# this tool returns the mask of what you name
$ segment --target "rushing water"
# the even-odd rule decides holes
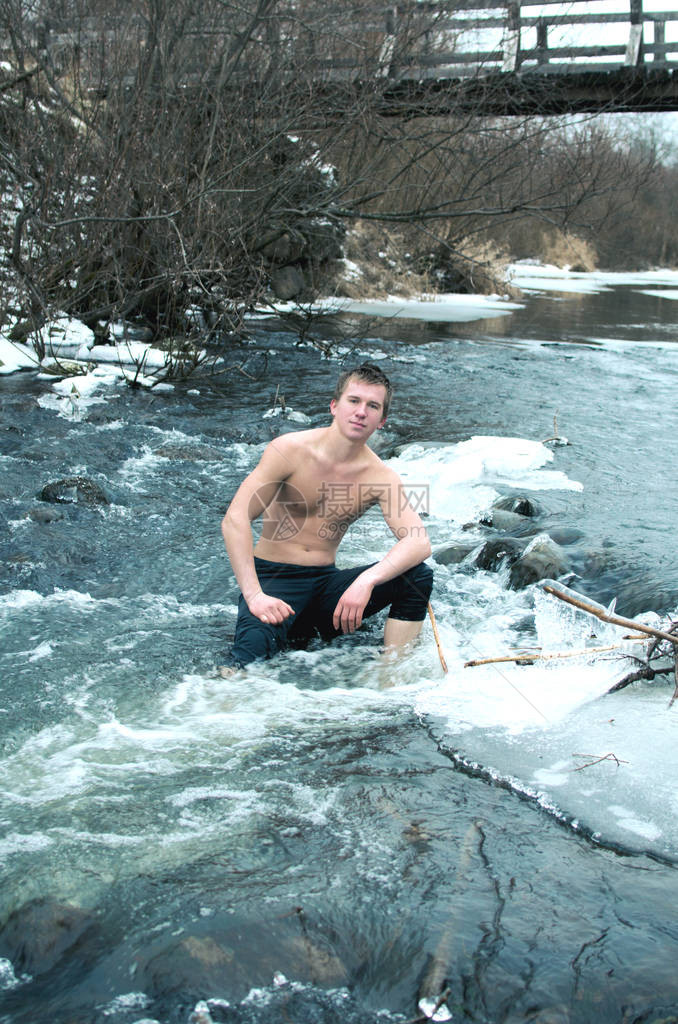
[[[384,1024],[416,1018],[418,996],[449,990],[446,1004],[457,1021],[653,1021],[678,1015],[676,898],[678,843],[675,718],[667,676],[605,696],[629,667],[619,653],[465,668],[465,661],[530,647],[558,654],[618,642],[621,631],[564,606],[536,586],[511,591],[506,568],[478,569],[473,553],[493,533],[477,521],[499,495],[528,495],[539,504],[536,530],[562,537],[572,588],[627,615],[665,617],[678,609],[673,451],[678,429],[678,348],[675,344],[675,302],[637,281],[589,293],[529,295],[523,309],[473,323],[371,321],[363,343],[336,345],[329,359],[270,326],[254,329],[246,352],[252,376],[236,372],[179,385],[170,395],[104,387],[91,405],[59,398],[31,372],[2,379],[2,793],[1,1022],[86,1022]],[[220,541],[219,522],[231,494],[276,431],[299,428],[294,417],[265,416],[277,391],[313,425],[326,423],[329,393],[343,360],[378,358],[395,382],[397,400],[379,444],[419,493],[427,492],[433,547],[454,543],[472,551],[462,562],[437,566],[433,602],[450,674],[443,676],[430,628],[382,689],[377,626],[329,646],[293,652],[226,682],[213,675],[234,626],[237,592]],[[46,504],[35,499],[47,482],[84,474],[105,488],[110,505]],[[389,541],[379,520],[367,519],[345,538],[343,564],[380,556]],[[347,317],[322,328],[326,340],[362,323]],[[554,415],[568,445],[540,444],[554,433]]]

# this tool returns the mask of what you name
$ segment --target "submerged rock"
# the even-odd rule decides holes
[[[473,551],[476,545],[467,545],[451,543],[438,546],[432,553],[432,557],[435,562],[442,565],[458,564]]]
[[[75,476],[58,480],[45,485],[37,497],[41,501],[52,503],[80,503],[92,506],[110,504],[109,499],[101,487],[95,482],[89,478],[81,476]]]
[[[93,919],[87,911],[77,906],[46,900],[35,900],[13,912],[0,932],[0,955],[7,957],[13,964],[15,971],[26,972],[31,975],[43,973],[55,965],[65,953],[73,948],[93,925]]]
[[[509,582],[511,589],[521,589],[542,579],[552,578],[557,579],[570,571],[570,567],[561,548],[546,534],[541,534],[532,541],[521,555],[512,565],[510,571]]]
[[[64,513],[59,510],[42,506],[35,506],[29,510],[27,514],[29,518],[35,522],[42,523],[47,523],[60,520],[64,518]]]

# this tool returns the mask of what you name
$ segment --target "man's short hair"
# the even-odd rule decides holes
[[[377,365],[368,362],[364,362],[356,367],[343,372],[338,379],[333,398],[338,401],[345,390],[349,380],[356,379],[371,385],[382,385],[385,389],[385,396],[383,410],[384,418],[388,414],[393,392],[391,384],[387,376]]]

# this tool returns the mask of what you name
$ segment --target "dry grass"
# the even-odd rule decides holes
[[[415,259],[407,244],[402,232],[392,231],[380,224],[369,221],[358,221],[347,235],[345,245],[346,260],[334,287],[336,294],[352,298],[384,298],[389,295],[409,296],[431,290],[431,283],[427,275],[415,270]]]
[[[505,280],[508,257],[495,243],[475,239],[465,239],[451,247],[422,236],[413,228],[405,226],[402,230],[393,230],[381,224],[370,221],[357,221],[347,236],[345,245],[346,257],[331,287],[336,294],[352,298],[384,298],[389,295],[410,296],[423,293],[452,292],[483,294],[507,291]]]
[[[589,272],[595,270],[598,265],[598,255],[594,246],[589,242],[573,234],[567,233],[557,228],[551,228],[542,233],[542,237],[537,251],[534,255],[546,262],[562,268],[567,268],[573,271]]]

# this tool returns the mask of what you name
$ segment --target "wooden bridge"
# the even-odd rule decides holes
[[[441,115],[466,109],[491,115],[551,115],[578,112],[657,112],[678,110],[678,10],[643,10],[643,0],[615,0],[607,4],[578,0],[509,0],[489,7],[488,0],[427,0],[387,10],[383,50],[388,57],[389,41],[397,38],[398,22],[414,10],[431,19],[431,42],[404,60],[392,60],[383,71],[390,83],[383,93],[383,113],[396,116]],[[331,76],[351,79],[351,67],[337,68],[336,61]],[[454,44],[446,49],[445,38]]]
[[[273,67],[281,86],[293,83],[300,68],[313,84],[313,96],[336,112],[366,92],[384,116],[443,116],[469,111],[481,115],[555,115],[580,112],[678,111],[678,11],[657,9],[672,0],[402,0],[394,5],[357,0],[328,5],[319,0],[273,0],[254,34],[254,57],[239,64],[253,80]],[[119,15],[109,11],[72,27],[64,22],[36,22],[32,54],[77,54],[89,89],[107,91],[106,51],[121,32]],[[176,61],[175,87],[185,88],[219,64],[218,47],[238,49],[242,30],[230,12],[211,21],[199,5],[174,50],[190,52],[188,64]],[[150,28],[138,12],[126,20],[124,30],[137,39],[136,53],[143,52]],[[304,38],[300,13],[326,11],[324,29],[307,17],[312,29]],[[282,54],[294,57],[286,72]],[[0,57],[8,41],[0,40]],[[82,60],[88,50],[92,60]]]

